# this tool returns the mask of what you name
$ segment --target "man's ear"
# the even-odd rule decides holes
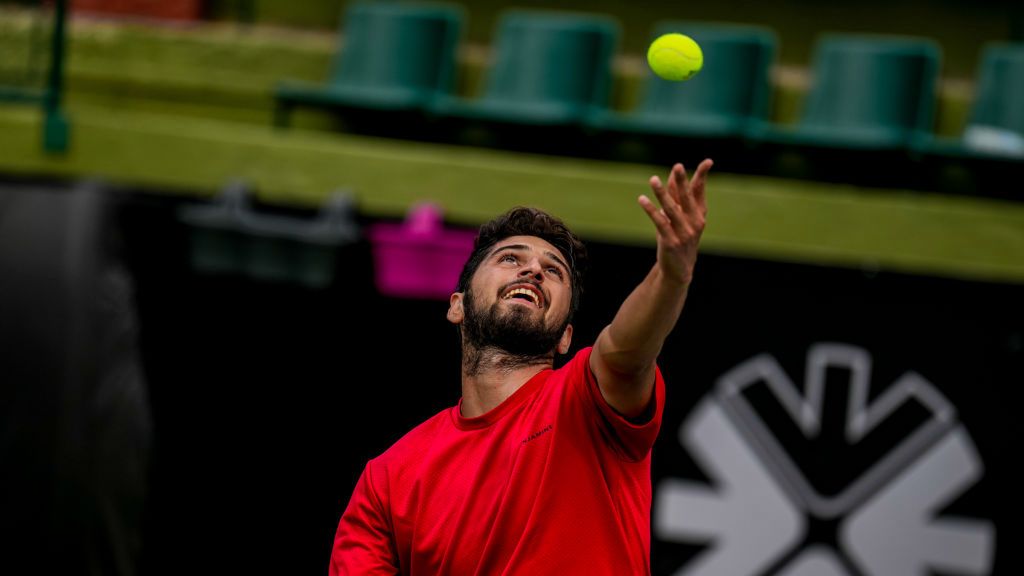
[[[566,328],[561,337],[559,343],[557,347],[557,352],[560,354],[566,354],[569,350],[572,338],[573,327],[570,323]]]
[[[460,292],[455,292],[450,297],[450,303],[447,315],[448,321],[457,325],[461,324],[464,318],[464,312],[463,307],[464,295]]]

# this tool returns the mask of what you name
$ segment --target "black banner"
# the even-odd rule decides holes
[[[1024,374],[1024,319],[1020,287],[863,271],[705,256],[684,317],[668,343],[662,361],[671,392],[665,426],[655,450],[654,573],[694,576],[739,575],[887,576],[897,574],[1007,574],[1020,572],[1020,557],[1010,545],[1020,534],[1013,519],[1019,473],[1011,472],[1012,448],[1021,431],[1010,391]]]
[[[684,316],[665,345],[660,363],[669,385],[665,423],[654,453],[653,573],[693,576],[892,576],[931,573],[1008,574],[1020,571],[1020,556],[1010,545],[1019,535],[1012,518],[1019,473],[1011,472],[1012,444],[1021,432],[1010,390],[1024,375],[1023,287],[703,254]],[[173,571],[161,533],[188,524],[195,552],[210,552],[205,563],[240,569],[238,557],[212,553],[259,542],[261,565],[317,572],[325,565],[335,525],[362,466],[416,424],[459,399],[458,337],[444,318],[447,302],[385,298],[374,291],[369,246],[362,242],[339,254],[336,281],[327,291],[190,273],[181,255],[182,231],[168,222],[164,255],[138,254],[143,325],[156,422],[157,464],[153,510],[149,547],[148,571]],[[575,349],[590,344],[654,261],[653,249],[591,243],[592,267],[577,324]],[[145,225],[145,235],[157,234],[160,226]]]
[[[1012,465],[1021,422],[1010,390],[1024,380],[1024,286],[797,264],[703,254],[687,306],[659,361],[669,385],[665,421],[653,458],[652,562],[654,574],[687,576],[889,576],[932,574],[1002,575],[1022,572],[1014,490],[1022,478]],[[362,467],[412,427],[459,400],[459,345],[455,329],[446,320],[447,301],[390,299],[375,292],[370,245],[361,240],[336,252],[331,285],[318,288],[227,273],[197,272],[189,264],[189,230],[176,218],[176,200],[134,195],[120,214],[126,265],[135,284],[141,348],[153,433],[141,535],[141,573],[325,573],[335,528]],[[654,249],[591,243],[592,266],[576,328],[573,351],[590,343],[654,262]]]

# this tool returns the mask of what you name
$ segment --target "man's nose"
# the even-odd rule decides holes
[[[522,277],[532,276],[539,280],[543,280],[542,267],[540,262],[536,259],[526,261],[518,274]]]

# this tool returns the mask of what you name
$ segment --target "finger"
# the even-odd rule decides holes
[[[689,176],[683,164],[677,163],[674,167],[674,172],[677,177],[677,184],[680,190],[684,189],[688,186],[689,182]]]
[[[671,221],[664,211],[659,209],[650,198],[645,195],[638,196],[638,202],[654,224],[660,236],[670,238],[674,236]]]
[[[652,190],[655,194],[665,214],[671,222],[678,221],[682,219],[682,212],[678,204],[657,176],[652,176],[649,182]]]
[[[670,174],[670,190],[678,203],[682,203],[681,195],[685,192],[688,182],[688,176],[684,166],[680,163],[676,163],[671,169]]]
[[[674,180],[677,186],[678,202],[683,212],[687,214],[697,213],[698,207],[690,191],[692,184],[683,164],[677,164],[673,169]]]
[[[707,174],[712,167],[714,163],[711,159],[705,159],[698,167],[690,186],[692,194],[696,203],[699,207],[703,214],[707,212],[705,190]]]

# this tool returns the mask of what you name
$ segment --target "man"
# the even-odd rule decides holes
[[[629,575],[650,573],[650,452],[660,426],[664,403],[664,384],[655,362],[663,343],[679,317],[690,285],[706,213],[705,178],[713,162],[705,159],[690,182],[682,165],[675,164],[665,185],[654,175],[649,183],[662,208],[643,195],[637,200],[657,231],[657,262],[590,348],[584,348],[562,368],[553,371],[554,354],[568,352],[573,330],[571,321],[579,303],[586,252],[581,242],[558,220],[538,210],[517,208],[483,226],[451,300],[447,318],[460,329],[462,344],[462,397],[459,404],[427,420],[366,466],[338,526],[331,561],[331,575]]]

